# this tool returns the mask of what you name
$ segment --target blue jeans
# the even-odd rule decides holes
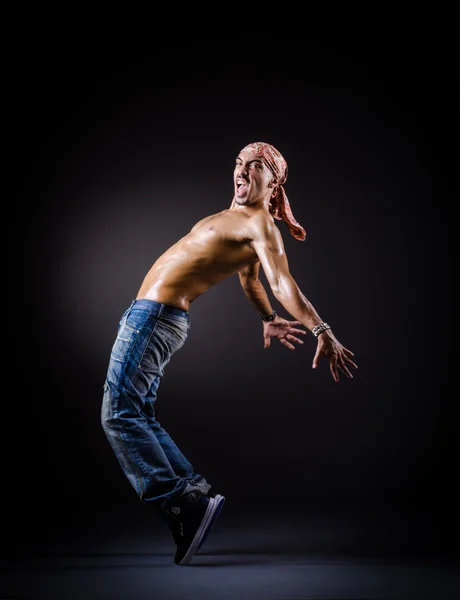
[[[206,493],[210,487],[203,476],[194,472],[192,464],[186,459],[170,436],[155,418],[154,406],[161,377],[173,354],[183,346],[186,340],[191,321],[189,313],[178,308],[157,302],[142,299],[133,301],[120,320],[116,339],[112,348],[104,389],[101,416],[102,427],[126,476],[141,500],[162,508],[169,499],[196,489]]]

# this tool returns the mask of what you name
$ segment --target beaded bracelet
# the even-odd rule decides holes
[[[325,322],[320,322],[322,323],[318,323],[312,330],[312,333],[316,338],[324,331],[332,328]]]

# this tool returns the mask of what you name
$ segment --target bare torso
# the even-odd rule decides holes
[[[167,250],[152,266],[145,278],[138,292],[137,299],[143,298],[153,300],[177,307],[188,311],[191,303],[210,287],[236,273],[248,265],[258,262],[259,258],[251,245],[254,236],[256,224],[253,217],[244,211],[225,210],[207,217],[197,223],[190,232]],[[267,219],[274,220],[267,212]]]

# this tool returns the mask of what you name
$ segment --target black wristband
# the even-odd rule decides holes
[[[273,312],[269,315],[265,316],[261,316],[261,320],[265,322],[269,322],[275,319],[276,315],[277,317],[275,310],[273,310]]]

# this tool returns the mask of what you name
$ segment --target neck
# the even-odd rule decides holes
[[[230,210],[242,210],[258,212],[262,210],[269,212],[270,206],[269,207],[270,200],[270,196],[267,197],[252,203],[248,204],[240,204],[236,201],[236,197],[234,196],[231,203]]]

